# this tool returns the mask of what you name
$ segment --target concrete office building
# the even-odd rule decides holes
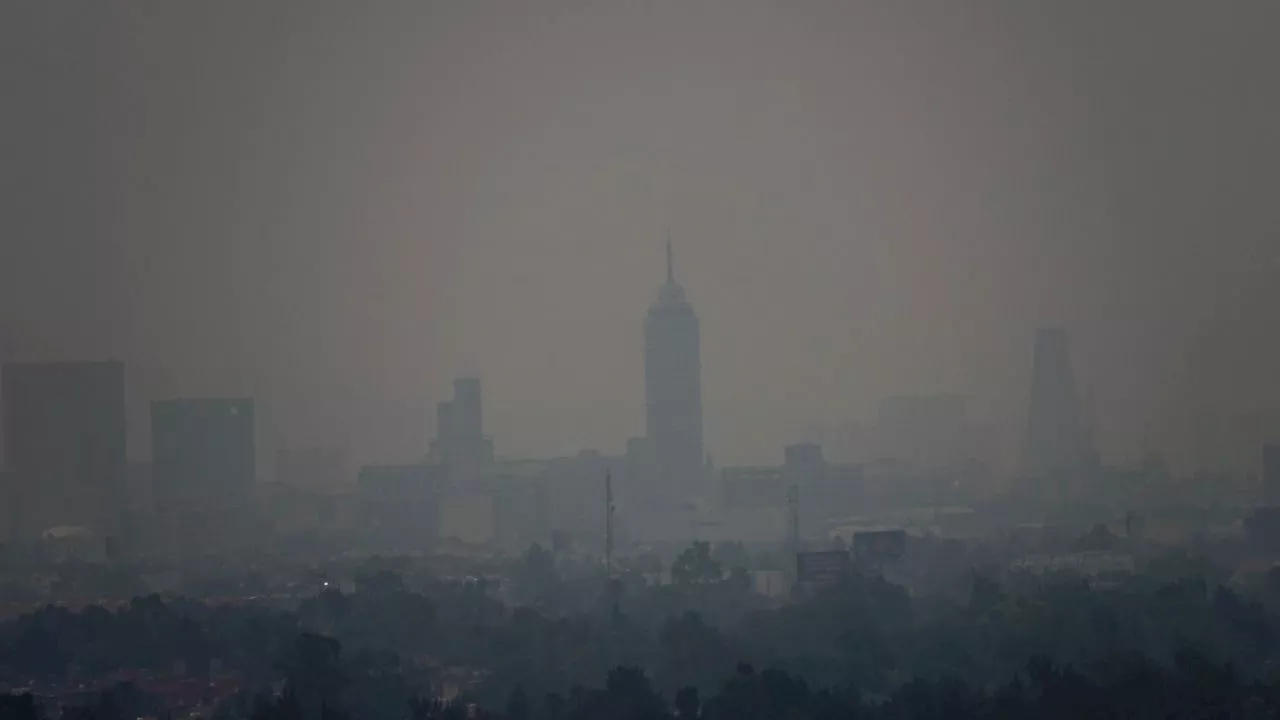
[[[157,513],[162,519],[173,524],[177,548],[183,552],[220,549],[245,544],[250,540],[255,526],[256,453],[254,407],[252,400],[211,398],[155,401],[151,407],[152,471],[153,494]]]
[[[3,425],[10,491],[8,508],[12,535],[18,540],[35,540],[54,527],[78,527],[89,531],[106,546],[112,543],[119,533],[121,506],[128,469],[124,366],[116,361],[81,363],[13,363],[2,367]]]
[[[1090,430],[1080,408],[1070,356],[1068,335],[1062,328],[1042,328],[1037,333],[1035,341],[1032,381],[1023,450],[1023,469],[1029,476],[1038,477],[1078,472],[1091,466],[1095,459]]]
[[[460,474],[475,474],[476,468],[494,461],[492,440],[484,436],[480,380],[476,378],[459,378],[454,381],[452,400],[438,403],[436,437],[431,444],[430,457],[431,462],[446,466]]]

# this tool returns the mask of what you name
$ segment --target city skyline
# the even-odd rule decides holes
[[[1274,374],[1280,347],[1268,331],[1277,299],[1270,190],[1279,161],[1273,7],[1056,6],[874,7],[710,1],[696,6],[559,1],[494,15],[473,4],[404,6],[371,17],[354,8],[290,6],[271,8],[98,5],[80,14],[29,3],[4,8],[20,63],[11,64],[14,112],[5,118],[16,184],[4,196],[7,239],[0,262],[0,356],[7,360],[120,358],[140,395],[255,396],[263,423],[298,444],[349,447],[351,458],[412,457],[431,430],[432,407],[459,373],[486,378],[488,426],[501,447],[516,455],[550,455],[582,447],[612,448],[644,428],[641,339],[635,336],[664,227],[680,245],[682,279],[697,290],[702,338],[706,445],[719,460],[765,461],[805,426],[869,417],[885,395],[950,391],[974,397],[974,419],[1003,427],[1002,446],[1016,452],[1030,379],[1027,339],[1041,324],[1072,328],[1080,392],[1092,409],[1102,456],[1120,460],[1187,445],[1199,410],[1224,416],[1280,405]],[[144,422],[145,402],[131,402],[132,424]]]

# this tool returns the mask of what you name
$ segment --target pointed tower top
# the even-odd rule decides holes
[[[670,283],[674,282],[673,263],[673,252],[669,232],[668,233],[666,244],[666,256],[667,282]]]
[[[665,283],[660,285],[658,296],[653,307],[670,307],[687,305],[684,290],[674,278],[674,256],[669,231],[665,247],[666,253],[666,266],[667,274]]]

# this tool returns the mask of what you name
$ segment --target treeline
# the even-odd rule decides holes
[[[1041,658],[1064,671],[1065,682],[1093,684],[1080,697],[1122,686],[1128,676],[1160,678],[1159,688],[1177,687],[1187,658],[1198,658],[1204,668],[1228,668],[1237,693],[1260,691],[1275,678],[1280,622],[1263,604],[1223,587],[1194,579],[1163,583],[1141,576],[1120,587],[1096,590],[1076,577],[1016,578],[1002,584],[974,575],[956,592],[916,598],[882,578],[852,575],[840,586],[780,609],[765,610],[733,574],[691,573],[677,586],[625,590],[615,604],[596,584],[597,601],[581,603],[583,610],[559,614],[544,606],[506,607],[480,583],[442,583],[410,590],[401,576],[385,570],[363,578],[351,595],[329,590],[288,613],[142,598],[115,613],[97,607],[78,614],[51,608],[0,625],[0,679],[96,677],[124,668],[204,674],[218,665],[239,675],[250,690],[231,715],[245,718],[254,711],[252,697],[267,690],[289,666],[315,654],[298,651],[300,638],[330,638],[345,651],[328,685],[345,689],[323,705],[335,713],[340,706],[361,720],[404,720],[406,697],[427,695],[449,668],[477,671],[466,700],[498,712],[522,694],[531,713],[544,713],[545,698],[561,696],[571,708],[569,688],[605,687],[612,668],[642,668],[646,684],[665,700],[696,691],[708,707],[727,691],[725,677],[744,683],[736,669],[743,662],[815,688],[855,688],[870,708],[894,707],[905,688],[925,688],[933,697],[945,689],[980,710],[1011,694],[1004,686],[1015,676],[1030,684],[1028,659]],[[524,573],[513,573],[527,597],[546,597],[571,592],[546,561],[531,553]],[[1027,704],[1037,696],[1013,694]]]
[[[706,699],[694,686],[683,687],[670,699],[657,692],[646,675],[638,668],[618,667],[609,672],[602,687],[591,689],[576,685],[565,694],[553,693],[533,699],[518,685],[502,707],[493,708],[461,702],[448,703],[424,695],[400,700],[397,717],[418,720],[653,720],[696,718],[711,720],[1077,720],[1081,718],[1118,718],[1164,720],[1224,718],[1272,718],[1280,716],[1280,683],[1245,680],[1231,665],[1217,665],[1192,652],[1180,652],[1168,666],[1138,656],[1110,657],[1106,676],[1097,677],[1035,657],[1009,681],[986,691],[954,679],[914,680],[881,697],[867,696],[852,684],[815,689],[800,677],[772,668],[759,672],[743,664]],[[341,700],[343,683],[321,661],[305,670],[293,667],[279,696],[259,696],[242,716],[252,720],[366,720]],[[92,704],[64,711],[63,720],[133,720],[130,704],[106,692]],[[46,720],[36,702],[29,696],[0,696],[0,720]],[[313,650],[329,658],[322,639],[313,639]],[[318,673],[309,677],[298,672]]]

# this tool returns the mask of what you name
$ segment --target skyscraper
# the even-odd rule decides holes
[[[699,323],[682,287],[675,281],[671,245],[669,240],[666,247],[667,276],[655,302],[650,306],[645,323],[645,386],[647,417],[646,425],[648,442],[656,475],[654,489],[664,500],[682,500],[695,491],[694,485],[703,478],[703,424],[701,393],[700,340]]]
[[[254,406],[251,399],[201,399],[158,400],[151,405],[152,481],[157,510],[167,522],[173,523],[176,548],[184,552],[240,545],[249,539],[256,483],[256,456]]]
[[[454,380],[453,399],[437,404],[437,421],[436,438],[431,444],[430,458],[435,462],[452,466],[457,469],[467,466],[481,465],[493,461],[493,441],[484,436],[480,379],[464,376]]]
[[[164,509],[191,506],[243,509],[250,503],[256,481],[255,422],[253,401],[248,399],[199,398],[156,401],[151,405],[151,424],[153,467],[153,490],[158,505]]]
[[[1033,477],[1080,470],[1095,458],[1089,429],[1080,408],[1070,361],[1068,334],[1062,328],[1043,328],[1037,331],[1034,350],[1032,382],[1027,423],[1023,446],[1024,471]]]
[[[12,531],[17,538],[34,539],[53,526],[68,525],[87,528],[106,540],[118,536],[121,506],[127,471],[125,385],[123,364],[115,362],[33,363],[6,364],[3,368],[3,401],[5,445],[11,488]]]

